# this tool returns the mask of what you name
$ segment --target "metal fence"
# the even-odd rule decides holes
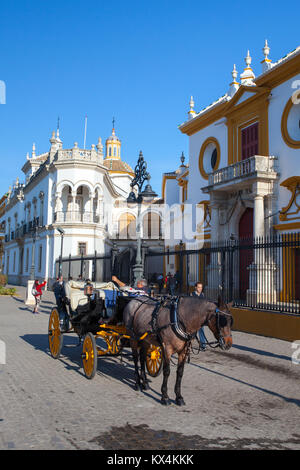
[[[84,255],[72,257],[70,254],[69,257],[56,260],[56,277],[59,275],[60,262],[61,264],[61,273],[65,279],[72,279],[76,280],[81,279],[89,279],[95,282],[105,282],[111,279],[112,273],[112,254],[103,255],[99,255],[96,251],[94,255]]]
[[[206,298],[214,300],[221,294],[225,301],[234,301],[235,306],[289,313],[300,314],[300,233],[286,233],[275,236],[253,239],[232,240],[211,244],[206,244],[201,250],[185,250],[182,245],[173,251],[169,250],[164,252],[148,252],[145,257],[145,273],[148,280],[153,280],[157,274],[151,271],[152,259],[156,257],[163,258],[164,277],[170,272],[175,273],[178,280],[177,293],[190,293],[197,281],[202,282]]]
[[[205,297],[215,302],[220,294],[226,302],[233,300],[236,306],[295,314],[300,314],[300,233],[286,233],[275,236],[253,239],[230,240],[217,243],[206,243],[201,250],[185,250],[183,244],[177,246],[175,250],[159,251],[154,251],[150,249],[144,254],[144,274],[149,283],[155,283],[160,273],[166,277],[169,272],[175,273],[178,281],[176,293],[189,294],[194,288],[196,281],[203,282]],[[133,283],[132,268],[134,263],[135,255],[129,251],[118,254],[118,250],[112,249],[110,253],[102,256],[96,252],[92,255],[70,256],[56,261],[56,275],[58,275],[60,263],[62,274],[65,279],[90,279],[97,282],[105,282],[111,279],[112,274],[116,274],[120,279],[127,283]],[[161,291],[167,292],[166,285]]]

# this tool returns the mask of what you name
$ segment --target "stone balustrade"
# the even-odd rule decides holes
[[[212,186],[218,184],[223,184],[231,181],[235,179],[249,177],[257,175],[260,176],[265,176],[269,178],[274,178],[277,174],[277,157],[273,156],[266,156],[257,155],[233,164],[215,171],[209,175],[208,186]]]
[[[75,145],[72,149],[59,149],[57,153],[57,161],[69,161],[73,160],[94,163],[102,163],[103,159],[103,155],[95,150],[94,146],[89,150],[79,148]]]

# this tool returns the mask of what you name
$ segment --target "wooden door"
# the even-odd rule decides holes
[[[242,160],[244,160],[258,154],[259,148],[259,143],[258,126],[258,122],[241,130],[241,135],[242,155]]]

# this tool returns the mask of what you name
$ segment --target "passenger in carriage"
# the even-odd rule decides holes
[[[145,279],[138,280],[137,283],[137,287],[135,288],[132,287],[127,285],[123,282],[119,280],[116,276],[112,276],[112,282],[121,288],[128,288],[125,290],[129,293],[140,295],[149,295],[149,288]]]

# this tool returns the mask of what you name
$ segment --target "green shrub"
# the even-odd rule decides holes
[[[15,294],[16,292],[16,288],[6,288],[2,286],[0,286],[0,295],[11,295],[11,296]]]
[[[3,274],[0,274],[0,286],[4,287],[7,283],[8,280],[7,275]]]

